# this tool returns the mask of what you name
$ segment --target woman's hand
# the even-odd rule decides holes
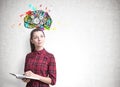
[[[31,71],[27,71],[27,73],[26,71],[24,75],[31,77],[34,77],[36,75]],[[22,79],[23,81],[27,83],[30,82],[30,79]]]
[[[29,71],[25,72],[25,75],[31,77],[36,77],[36,73],[35,75],[32,71]]]
[[[30,82],[30,79],[22,79],[22,81],[27,83]]]

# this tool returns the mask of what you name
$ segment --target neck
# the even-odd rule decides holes
[[[35,50],[38,51],[42,50],[44,48],[42,47],[36,47]]]

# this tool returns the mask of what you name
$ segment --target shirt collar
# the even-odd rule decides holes
[[[43,49],[38,51],[36,50],[34,50],[35,53],[40,54],[45,54],[45,52],[46,52],[44,48]]]

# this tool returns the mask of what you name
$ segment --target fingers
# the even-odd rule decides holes
[[[22,79],[22,81],[27,83],[30,82],[30,79]]]
[[[32,71],[28,71],[24,73],[26,74],[24,75],[28,76],[32,76],[33,75]]]

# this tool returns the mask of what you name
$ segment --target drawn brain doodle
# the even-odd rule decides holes
[[[52,23],[52,20],[48,13],[43,11],[44,10],[36,10],[34,11],[30,11],[26,12],[26,16],[24,18],[24,26],[27,28],[31,28],[29,29],[35,28],[39,28],[44,30],[45,29],[49,30]]]

